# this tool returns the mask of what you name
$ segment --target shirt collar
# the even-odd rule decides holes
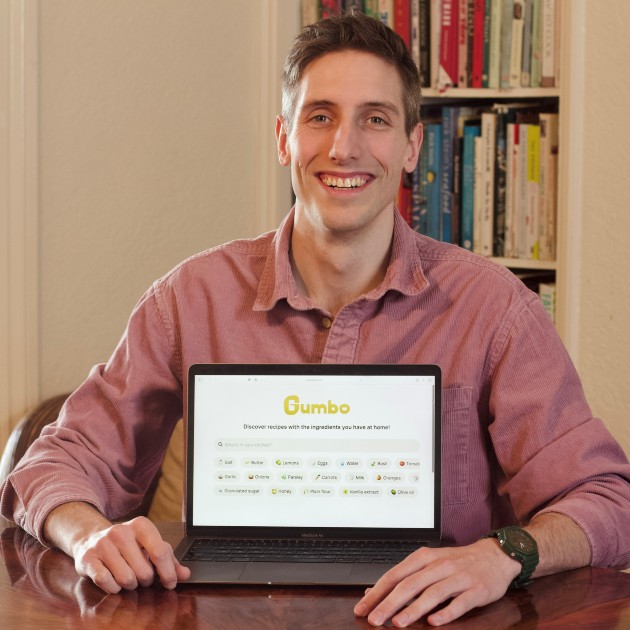
[[[257,311],[270,311],[280,299],[285,299],[296,310],[307,310],[313,306],[305,297],[299,295],[293,275],[289,256],[295,209],[293,208],[280,225],[270,244],[266,262],[259,284],[257,296],[253,309]],[[423,272],[418,239],[416,234],[407,224],[398,211],[395,211],[392,253],[385,277],[381,284],[363,296],[367,300],[378,300],[387,292],[392,290],[408,296],[416,295],[430,285]]]

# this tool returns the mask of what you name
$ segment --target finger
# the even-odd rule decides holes
[[[187,576],[188,571],[178,570],[179,563],[175,557],[171,546],[163,540],[155,525],[145,518],[140,518],[130,522],[135,529],[138,542],[147,553],[165,588],[171,589],[176,586],[178,579],[178,575],[182,575],[184,580]]]

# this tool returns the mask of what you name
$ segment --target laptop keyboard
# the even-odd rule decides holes
[[[228,540],[218,539],[197,539],[191,546],[182,560],[187,561],[238,562],[268,562],[359,563],[397,563],[404,559],[407,555],[422,545],[418,542],[398,541],[351,541],[284,539],[232,539]]]

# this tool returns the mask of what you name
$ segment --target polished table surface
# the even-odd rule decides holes
[[[0,547],[3,561],[0,565],[0,627],[8,629],[25,628],[40,630],[63,628],[114,628],[119,627],[157,629],[163,628],[254,629],[325,629],[371,628],[367,622],[354,616],[351,610],[363,591],[355,587],[275,587],[179,585],[175,591],[168,591],[158,585],[108,596],[88,580],[78,577],[71,559],[61,552],[45,548],[17,527],[0,524]],[[527,590],[511,591],[501,600],[484,608],[472,611],[447,627],[472,629],[543,628],[588,628],[615,629],[630,628],[630,575],[606,569],[586,568],[537,579]],[[167,540],[175,546],[183,534],[182,524],[162,524],[160,529]],[[431,627],[422,620],[410,627]]]

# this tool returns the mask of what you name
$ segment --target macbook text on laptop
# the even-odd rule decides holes
[[[187,392],[186,535],[175,551],[179,560],[191,569],[190,582],[269,584],[372,584],[387,570],[420,546],[440,543],[441,370],[435,365],[229,364],[202,364],[190,366]]]

